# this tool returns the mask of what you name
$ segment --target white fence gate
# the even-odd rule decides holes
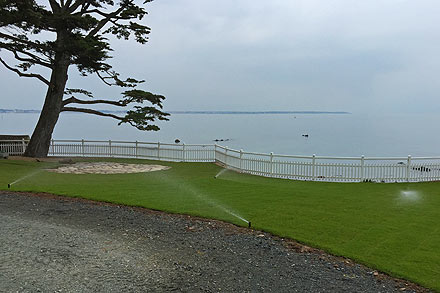
[[[368,157],[335,157],[282,155],[247,152],[232,149],[215,144],[175,144],[143,142],[72,140],[52,140],[49,151],[49,156],[105,157],[132,158],[186,162],[214,162],[221,163],[224,167],[233,169],[239,172],[269,177],[303,180],[335,182],[360,182],[364,181],[385,182],[411,182],[434,181],[440,180],[440,157],[396,157],[392,158]],[[27,141],[0,141],[0,152],[12,155],[22,155],[26,149]]]

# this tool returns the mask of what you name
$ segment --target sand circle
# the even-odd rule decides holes
[[[137,173],[150,172],[154,171],[165,170],[169,169],[171,167],[159,165],[137,164],[120,163],[108,162],[82,162],[69,165],[64,165],[54,169],[48,169],[48,171],[53,172],[59,173],[82,174],[114,174]]]

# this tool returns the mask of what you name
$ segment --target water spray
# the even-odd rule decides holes
[[[8,183],[8,189],[10,189],[12,185],[22,181],[39,173],[43,171],[40,169],[38,169],[33,172],[29,173],[29,174],[22,177],[10,183]]]
[[[214,177],[214,179],[216,179],[225,172],[227,171],[227,169],[223,169],[219,171]]]
[[[251,227],[251,222],[246,219],[239,214],[229,208],[225,205],[218,202],[211,198],[206,194],[202,193],[191,185],[185,184],[185,182],[178,182],[176,179],[172,180],[169,176],[165,176],[160,178],[162,179],[171,185],[178,187],[179,189],[183,189],[190,193],[194,196],[212,206],[217,208],[234,217],[247,224],[250,229]],[[223,173],[227,171],[227,169],[222,169],[218,174],[214,176],[214,180]]]

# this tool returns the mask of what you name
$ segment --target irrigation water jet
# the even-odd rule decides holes
[[[217,208],[238,219],[248,224],[249,229],[251,226],[251,222],[247,220],[227,207],[223,204],[221,204],[209,197],[206,193],[202,193],[196,189],[192,186],[187,184],[184,182],[178,182],[175,177],[174,180],[167,175],[165,176],[161,176],[160,178],[168,183],[177,187],[185,190],[194,196],[212,206]],[[214,178],[228,170],[223,168]]]
[[[40,170],[37,170],[14,181],[10,183],[8,183],[8,188],[11,188],[12,185],[17,183],[21,181],[37,174],[41,172],[42,170],[38,169]]]
[[[420,200],[421,198],[421,196],[419,192],[412,190],[402,190],[400,193],[400,199],[404,201],[411,202],[416,202]]]
[[[227,169],[223,169],[219,171],[214,177],[214,179],[216,179],[225,172],[227,171]]]

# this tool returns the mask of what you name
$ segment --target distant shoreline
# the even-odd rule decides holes
[[[171,111],[168,113],[175,114],[231,114],[236,115],[251,114],[307,114],[351,114],[350,112],[338,111]]]
[[[351,114],[350,112],[340,111],[168,111],[168,113],[173,114],[194,114],[199,115],[197,114],[220,115],[262,115],[285,114]],[[37,114],[41,112],[40,110],[16,109],[0,109],[0,113],[6,113],[29,114]],[[101,112],[108,113],[125,113],[125,111],[120,111],[100,110]]]

